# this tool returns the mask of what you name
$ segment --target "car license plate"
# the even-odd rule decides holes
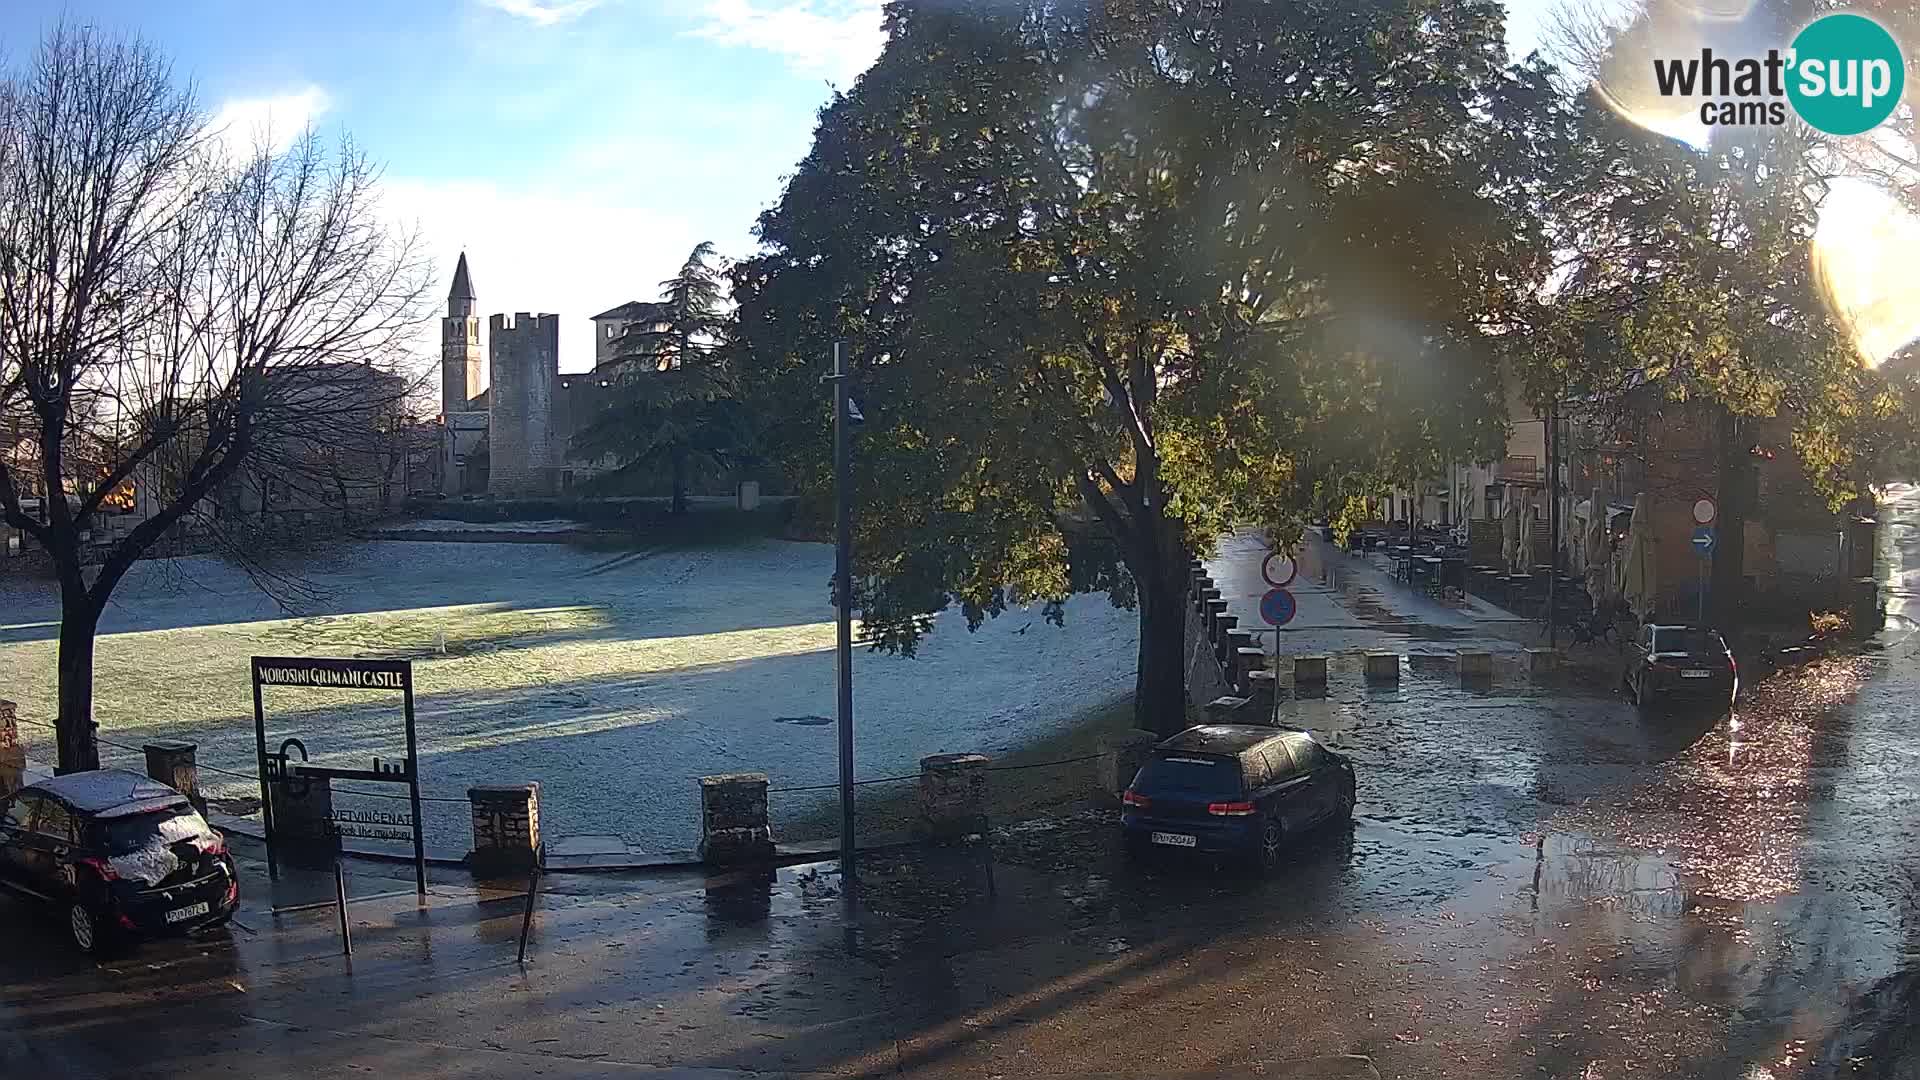
[[[207,914],[211,908],[208,902],[201,902],[189,906],[167,912],[165,918],[168,924],[176,923]]]
[[[1690,669],[1682,672],[1682,677],[1689,679],[1698,679],[1709,678],[1712,673],[1710,670],[1702,669]]]
[[[1197,846],[1197,838],[1191,835],[1160,832],[1153,832],[1150,837],[1152,843],[1157,844],[1190,848]]]

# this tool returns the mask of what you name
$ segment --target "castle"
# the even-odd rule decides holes
[[[458,259],[442,323],[441,436],[442,452],[440,491],[446,495],[487,494],[506,498],[561,494],[614,463],[584,460],[569,451],[575,432],[606,403],[617,363],[612,345],[648,306],[631,302],[595,316],[595,366],[590,372],[562,374],[559,369],[559,317],[554,314],[492,314],[487,321],[485,372],[476,294],[464,251]]]

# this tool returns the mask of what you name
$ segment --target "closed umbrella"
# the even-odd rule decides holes
[[[1606,506],[1601,497],[1601,492],[1596,487],[1588,504],[1589,510],[1584,524],[1583,545],[1583,574],[1588,593],[1596,610],[1605,610],[1611,575],[1609,574],[1606,520]]]
[[[1509,574],[1516,573],[1517,554],[1519,547],[1520,523],[1520,509],[1517,500],[1511,497],[1511,489],[1509,489],[1509,498],[1505,500],[1502,521],[1502,560],[1505,564]]]
[[[1643,492],[1636,496],[1630,523],[1627,544],[1622,563],[1619,595],[1643,622],[1651,618],[1658,587],[1657,576],[1657,560],[1654,550],[1648,496]]]

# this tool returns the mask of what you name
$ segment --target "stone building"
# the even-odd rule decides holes
[[[559,371],[559,316],[546,313],[491,314],[486,323],[485,372],[481,366],[482,345],[476,293],[464,252],[457,263],[442,324],[442,493],[526,497],[560,494],[611,464],[584,460],[570,452],[573,436],[606,404],[613,381],[607,327],[627,325],[615,313],[644,305],[627,305],[595,318],[596,366],[592,371],[564,374]]]

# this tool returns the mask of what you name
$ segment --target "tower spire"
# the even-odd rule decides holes
[[[449,301],[465,300],[472,301],[477,298],[471,282],[465,250],[460,253],[448,297]]]

